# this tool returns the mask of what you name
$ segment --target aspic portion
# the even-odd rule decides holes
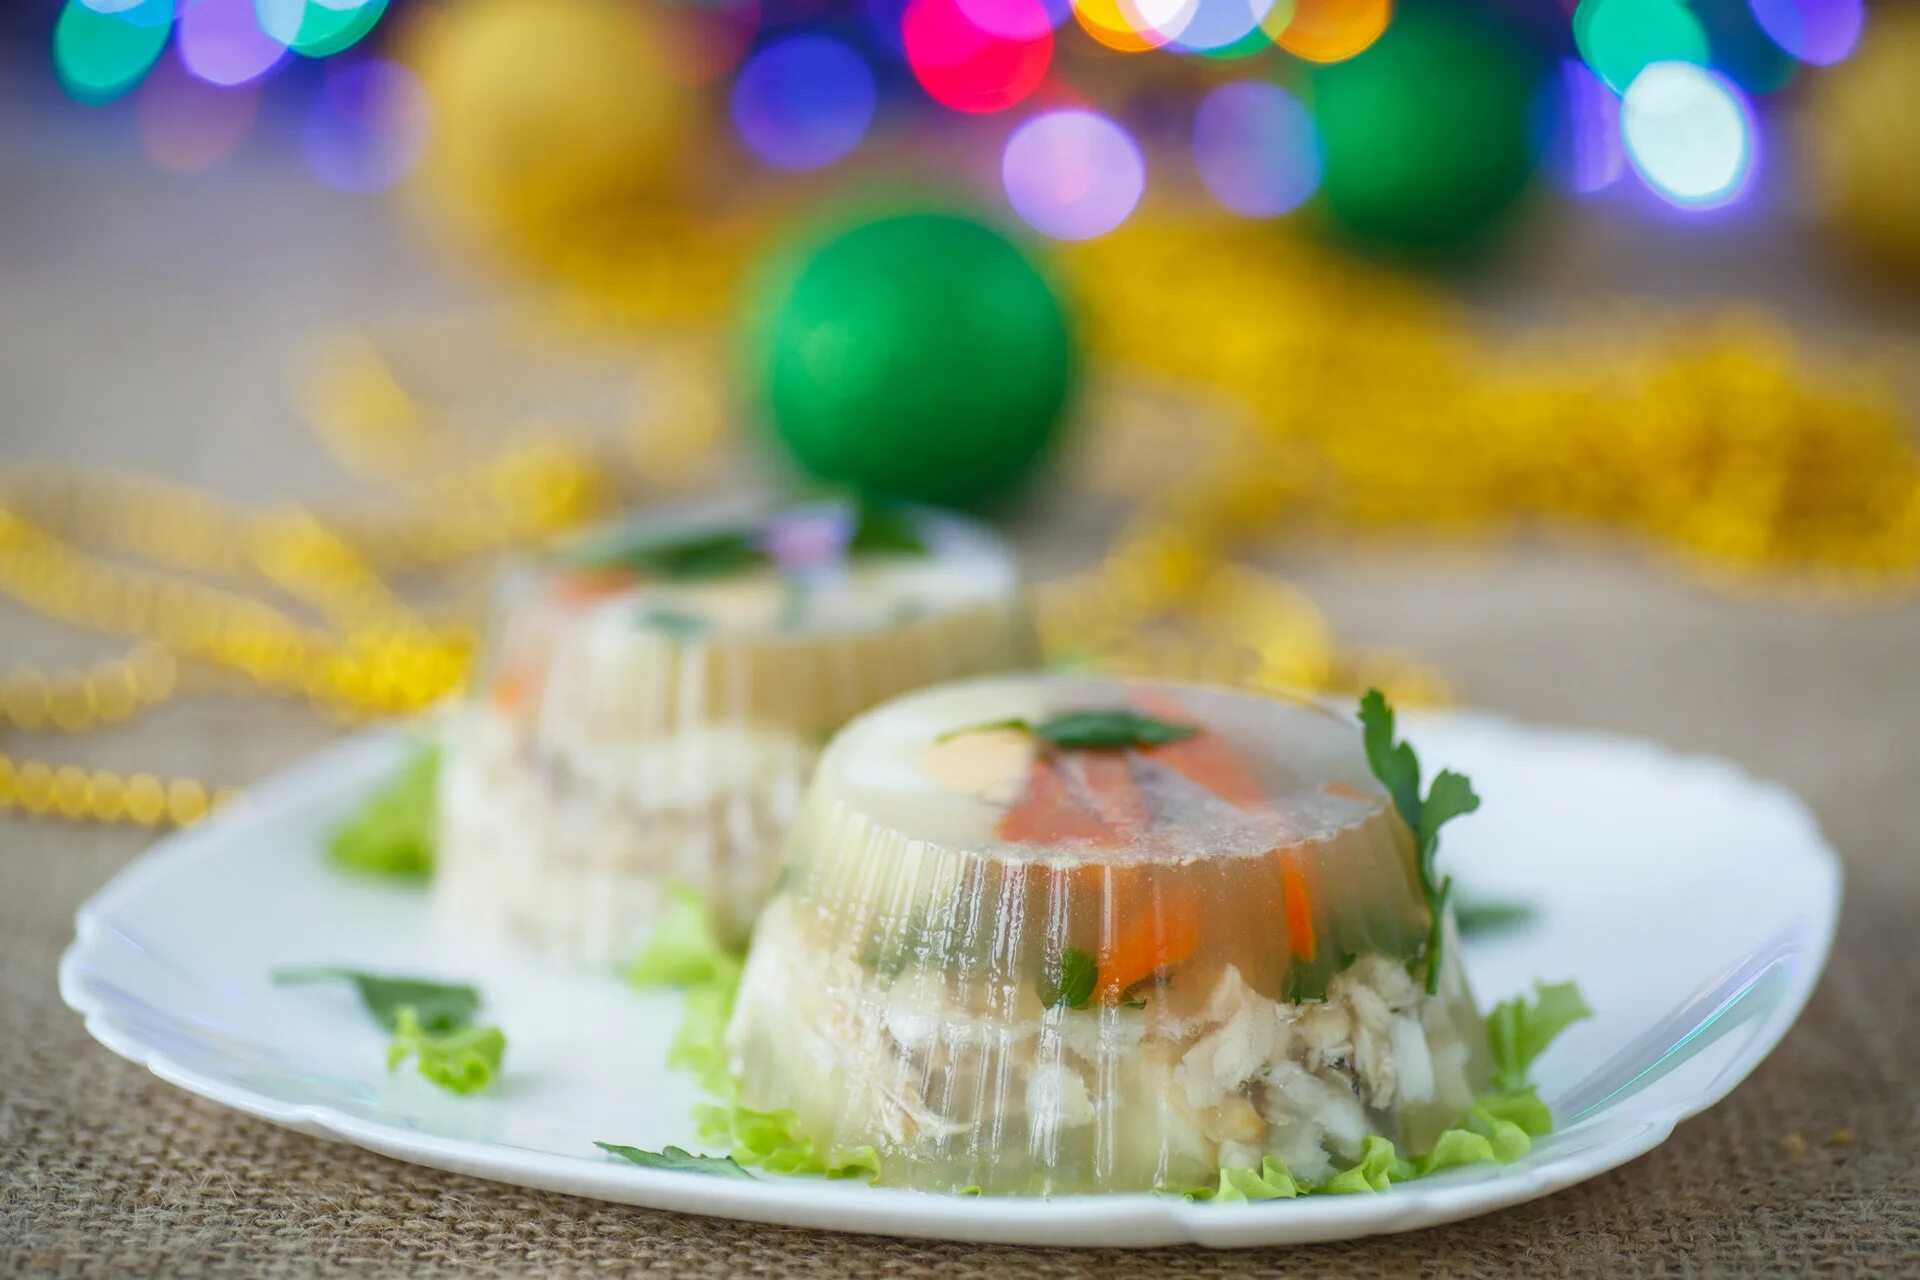
[[[1319,707],[1206,688],[1038,675],[975,680],[910,694],[850,724],[823,757],[794,832],[780,885],[759,924],[727,1038],[743,1106],[794,1111],[800,1131],[823,1150],[874,1147],[887,1184],[1007,1194],[1053,1194],[1211,1184],[1223,1169],[1256,1169],[1270,1157],[1309,1184],[1353,1163],[1372,1134],[1416,1156],[1464,1117],[1493,1074],[1485,1030],[1455,957],[1449,911],[1424,870],[1418,839],[1374,775],[1355,724]]]
[[[503,574],[481,679],[444,726],[435,899],[445,914],[538,950],[597,967],[620,963],[657,918],[667,893],[684,886],[708,903],[723,934],[742,939],[771,882],[774,864],[823,741],[847,718],[897,693],[940,679],[1027,666],[1035,651],[1017,572],[1005,546],[980,527],[947,515],[834,501],[789,507],[697,512],[598,531]]]

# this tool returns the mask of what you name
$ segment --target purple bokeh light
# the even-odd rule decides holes
[[[756,51],[742,67],[731,92],[731,116],[739,136],[756,155],[775,168],[796,171],[820,169],[841,160],[859,145],[871,124],[876,102],[876,82],[865,60],[852,47],[828,35],[806,34],[781,39]]]
[[[193,75],[214,85],[231,86],[247,83],[269,73],[287,54],[286,46],[263,29],[256,15],[254,0],[196,0],[181,13],[177,33],[178,49],[183,64]]]
[[[1174,49],[1192,52],[1210,52],[1232,46],[1260,28],[1273,8],[1274,0],[1197,0],[1185,22],[1180,24],[1170,43]]]
[[[1569,58],[1561,61],[1559,74],[1550,81],[1552,98],[1547,110],[1549,134],[1547,168],[1560,184],[1575,194],[1590,195],[1608,188],[1625,173],[1626,161],[1620,132],[1620,99],[1581,59]]]
[[[1132,214],[1145,188],[1145,165],[1140,149],[1129,133],[1113,120],[1088,110],[1070,109],[1038,114],[1012,131],[1002,156],[1002,178],[1010,203],[1018,215],[1036,230],[1058,240],[1085,240],[1110,232]]]
[[[960,11],[980,31],[1009,40],[1024,41],[1035,40],[1059,27],[1072,11],[1070,0],[955,0]]]
[[[1222,85],[1203,98],[1196,111],[1193,138],[1195,158],[1204,186],[1222,206],[1245,217],[1274,217],[1293,210],[1310,197],[1320,184],[1321,164],[1318,143],[1310,113],[1299,101],[1278,85],[1264,80],[1243,80]]]
[[[1863,29],[1865,17],[1863,0],[1749,0],[1749,6],[1757,23],[1776,44],[1800,61],[1817,65],[1832,65],[1846,58],[1857,45]]]
[[[425,147],[431,127],[428,97],[413,73],[393,62],[371,58],[340,66],[330,66],[322,88],[309,107],[302,134],[303,150],[310,171],[325,185],[343,191],[366,194],[382,191],[396,184],[413,169]]]

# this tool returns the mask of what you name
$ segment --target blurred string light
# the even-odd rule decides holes
[[[934,101],[964,113],[988,113],[1003,110],[1024,100],[1039,86],[1052,60],[1053,38],[1050,27],[1029,39],[1010,38],[982,30],[969,19],[956,0],[911,0],[902,17],[901,31],[905,54],[915,79]],[[1037,8],[1042,0],[1023,0]]]
[[[177,40],[179,55],[187,71],[212,85],[231,86],[248,83],[270,73],[287,55],[287,44],[265,31],[255,13],[255,0],[194,0],[179,14]]]
[[[387,7],[387,0],[255,0],[256,16],[263,31],[293,51],[309,58],[326,58],[345,51],[367,36],[379,22]]]
[[[1165,46],[1168,38],[1163,32],[1170,29],[1177,30],[1184,20],[1181,15],[1189,11],[1198,0],[1075,0],[1074,11],[1076,21],[1085,33],[1107,48],[1126,53],[1138,53]]]
[[[1273,0],[1195,0],[1177,34],[1170,32],[1170,44],[1180,51],[1210,54],[1234,48],[1254,36],[1261,45],[1271,43],[1261,24],[1272,8]]]
[[[1020,42],[1036,40],[1058,28],[1073,8],[1067,0],[956,0],[958,9],[968,21],[986,34]]]
[[[1295,0],[1290,4],[1276,4],[1269,10],[1264,27],[1284,50],[1308,62],[1325,63],[1344,61],[1368,49],[1386,30],[1393,14],[1392,0]]]
[[[128,91],[150,70],[165,46],[172,23],[173,0],[140,0],[108,13],[77,0],[68,0],[55,23],[52,46],[56,74],[70,95],[83,102],[106,102]]]
[[[1563,187],[1579,195],[1590,195],[1610,187],[1624,173],[1625,161],[1620,129],[1620,101],[1585,63],[1570,57],[1561,62],[1559,72],[1551,82],[1552,101],[1548,104],[1553,142],[1549,150],[1548,167]]]
[[[1145,187],[1145,166],[1141,151],[1131,135],[1117,122],[1089,110],[1069,109],[1043,113],[1021,124],[1009,137],[1002,156],[1002,179],[1014,212],[1036,230],[1052,238],[1073,241],[1091,239],[1115,229],[1135,210]]]
[[[425,148],[430,130],[430,111],[426,92],[412,72],[394,63],[372,58],[330,68],[321,90],[309,106],[302,132],[302,149],[309,169],[324,185],[347,192],[370,194],[394,186],[413,169]]]
[[[1193,141],[1196,162],[1203,184],[1222,206],[1245,217],[1275,217],[1295,209],[1312,195],[1320,182],[1321,164],[1312,118],[1303,105],[1279,85],[1261,80],[1243,80],[1219,86],[1204,97],[1196,110]]]
[[[1831,65],[1845,59],[1857,45],[1863,29],[1865,17],[1863,0],[1748,0],[1753,16],[1763,30],[1781,48],[1802,62],[1818,65]]]
[[[1746,192],[1754,172],[1758,142],[1752,116],[1738,88],[1715,72],[1685,62],[1660,62],[1645,68],[1627,89],[1621,103],[1621,126],[1627,157],[1643,180],[1662,198],[1684,210],[1718,209],[1736,201]]]
[[[1580,0],[1573,17],[1574,38],[1583,59],[1617,94],[1623,92],[1647,66],[1657,62],[1708,63],[1709,49],[1706,33],[1694,12],[1678,0]]]
[[[136,105],[137,126],[146,155],[160,170],[187,175],[208,170],[230,155],[249,133],[257,110],[259,91],[255,84],[235,88],[218,85],[192,73],[182,58],[162,58],[140,87]],[[184,43],[175,50],[184,56]]]
[[[856,50],[832,36],[804,34],[783,38],[756,51],[742,69],[732,88],[730,104],[733,123],[742,140],[757,156],[775,168],[798,171],[818,169],[834,164],[855,149],[866,135],[874,115],[877,91],[872,71]]]

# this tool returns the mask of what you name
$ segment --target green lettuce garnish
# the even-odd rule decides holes
[[[1359,710],[1365,751],[1372,771],[1390,795],[1416,840],[1420,881],[1430,914],[1429,936],[1412,963],[1426,965],[1425,988],[1429,995],[1438,992],[1444,917],[1452,892],[1452,877],[1439,877],[1435,864],[1440,829],[1446,822],[1477,810],[1480,802],[1466,777],[1445,769],[1435,776],[1424,798],[1420,795],[1420,766],[1411,745],[1394,737],[1395,715],[1378,689],[1369,689],[1361,700]]]
[[[1487,1018],[1487,1031],[1496,1062],[1495,1087],[1505,1093],[1525,1089],[1531,1065],[1556,1037],[1572,1023],[1591,1016],[1591,1011],[1573,983],[1548,984],[1535,982],[1538,999],[1531,1003],[1520,995],[1496,1005]]]
[[[388,1071],[396,1069],[409,1057],[415,1057],[418,1074],[431,1082],[456,1094],[471,1094],[487,1087],[500,1068],[506,1045],[504,1034],[498,1026],[471,1026],[443,1034],[425,1030],[412,1006],[402,1006],[387,1057]]]
[[[334,966],[277,970],[272,979],[279,985],[341,980],[353,985],[368,1016],[393,1035],[386,1056],[389,1071],[413,1056],[420,1076],[455,1093],[466,1094],[485,1088],[499,1071],[507,1041],[499,1027],[472,1025],[482,1001],[476,989],[469,985],[370,973]]]
[[[711,916],[699,894],[686,885],[674,885],[667,890],[667,900],[655,926],[628,969],[627,980],[638,989],[683,988],[738,980],[742,959],[720,942],[713,928]]]
[[[1281,1162],[1269,1156],[1264,1158],[1260,1170],[1222,1169],[1218,1185],[1209,1198],[1218,1203],[1247,1203],[1256,1201],[1296,1197],[1306,1192]]]
[[[860,1178],[871,1183],[879,1176],[878,1153],[870,1146],[821,1153],[811,1139],[799,1134],[795,1112],[785,1109],[762,1111],[734,1104],[698,1106],[694,1112],[703,1142],[729,1146],[731,1158],[743,1166],[757,1167],[778,1174],[823,1176],[830,1179]]]
[[[595,1146],[615,1156],[644,1167],[750,1180],[753,1176],[732,1158],[695,1155],[675,1146],[668,1146],[659,1152],[652,1152],[630,1146],[595,1140]]]
[[[370,796],[358,812],[329,833],[328,858],[337,866],[357,873],[417,881],[431,876],[435,854],[434,826],[440,751],[431,745],[415,752],[396,774]]]

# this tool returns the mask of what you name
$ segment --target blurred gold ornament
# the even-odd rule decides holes
[[[569,220],[602,210],[671,198],[684,178],[688,153],[707,116],[699,92],[681,81],[676,59],[656,13],[634,0],[466,0],[457,4],[417,7],[401,38],[401,52],[418,73],[433,109],[434,129],[415,187],[447,217],[499,245],[562,233]]]
[[[1910,287],[1920,284],[1920,9],[1911,4],[1881,4],[1872,8],[1860,48],[1844,65],[1814,75],[1801,137],[1820,208],[1838,243],[1884,282],[1889,275]]]

